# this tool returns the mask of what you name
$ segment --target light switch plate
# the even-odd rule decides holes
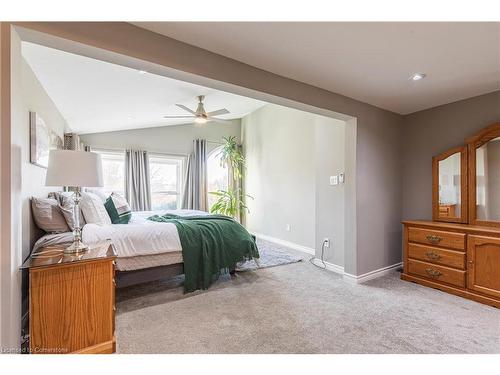
[[[330,176],[330,185],[337,185],[338,183],[338,176],[336,175],[332,176]]]

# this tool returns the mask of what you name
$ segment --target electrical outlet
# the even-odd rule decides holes
[[[291,230],[291,225],[290,224],[286,224],[286,228],[285,228],[287,232],[290,232]]]
[[[329,238],[325,238],[323,244],[324,242],[324,246],[327,248],[331,247],[330,246],[330,242]]]

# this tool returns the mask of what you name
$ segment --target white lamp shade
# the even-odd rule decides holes
[[[97,153],[91,152],[67,150],[52,150],[49,154],[48,166],[45,185],[50,186],[92,187],[99,187],[103,186],[102,166],[101,156]]]

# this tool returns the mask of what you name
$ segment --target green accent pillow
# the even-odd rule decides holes
[[[116,193],[112,193],[110,197],[108,197],[104,204],[112,223],[115,224],[127,224],[130,220],[132,215],[131,213],[131,209],[128,203],[125,198]]]

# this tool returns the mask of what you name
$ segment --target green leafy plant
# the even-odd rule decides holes
[[[244,166],[245,160],[240,148],[238,144],[235,136],[230,136],[228,137],[223,137],[224,142],[220,152],[221,160],[221,165],[225,167],[229,167],[232,172],[234,182],[235,181],[242,177],[242,173]]]
[[[235,136],[223,137],[223,144],[219,153],[221,161],[221,166],[229,169],[233,183],[229,183],[229,190],[221,190],[208,193],[217,197],[216,201],[211,208],[211,213],[222,214],[232,217],[239,221],[241,212],[249,212],[248,208],[245,204],[245,198],[254,198],[249,195],[243,193],[238,182],[241,178],[245,167],[245,160]]]
[[[219,190],[215,192],[210,192],[208,193],[218,197],[216,201],[211,208],[211,213],[214,213],[226,215],[235,218],[240,211],[245,211],[250,212],[248,208],[245,204],[242,199],[243,195],[241,189],[224,191],[226,190]],[[253,197],[247,194],[244,196],[253,199]]]

